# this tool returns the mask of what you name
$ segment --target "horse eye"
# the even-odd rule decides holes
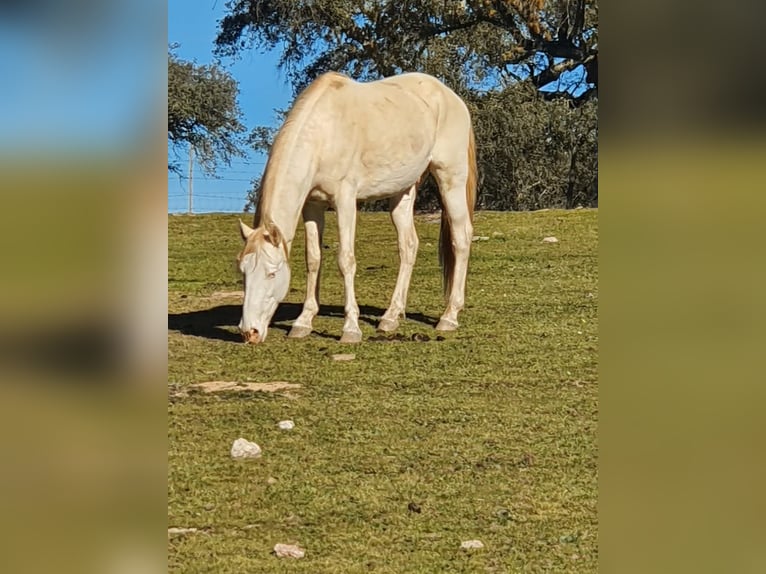
[[[266,276],[270,279],[271,279],[275,278],[276,274],[275,272],[271,272]]]

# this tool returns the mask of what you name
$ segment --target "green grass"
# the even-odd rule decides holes
[[[468,279],[467,302],[458,331],[437,342],[432,326],[444,309],[436,251],[439,224],[417,219],[421,246],[411,284],[407,318],[398,331],[404,335],[427,334],[431,341],[371,342],[376,321],[388,305],[399,266],[394,230],[386,213],[362,213],[358,222],[356,287],[365,341],[355,346],[341,345],[343,290],[336,262],[337,236],[333,214],[328,214],[322,278],[322,310],[314,323],[315,333],[305,340],[286,340],[289,319],[297,317],[305,286],[302,228],[292,254],[292,289],[264,345],[245,346],[236,334],[240,301],[210,297],[214,292],[242,289],[233,259],[240,247],[236,215],[172,216],[169,220],[169,526],[199,528],[198,532],[169,540],[169,571],[187,573],[303,572],[308,573],[597,572],[597,211],[581,210],[526,213],[476,213],[475,234],[491,238],[473,244]],[[190,383],[214,380],[301,383],[291,395],[256,393],[174,396]],[[229,446],[240,435],[262,446],[262,458],[244,462],[230,459]],[[269,553],[277,542],[297,543],[307,550],[303,560],[278,559]],[[480,538],[485,549],[461,551],[460,541]],[[332,353],[355,352],[353,362],[333,362]],[[290,418],[297,424],[293,431],[279,431],[277,421]],[[550,234],[561,240],[555,245],[540,242]],[[420,505],[421,513],[407,510],[410,502]]]

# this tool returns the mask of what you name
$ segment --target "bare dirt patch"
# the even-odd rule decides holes
[[[263,383],[220,381],[205,382],[193,384],[189,386],[207,393],[211,393],[233,391],[271,392],[271,393],[301,388],[300,384],[281,381]]]
[[[221,299],[240,298],[240,299],[244,297],[244,291],[239,290],[237,291],[217,291],[212,293],[207,299]]]

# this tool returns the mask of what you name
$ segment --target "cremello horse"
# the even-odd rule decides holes
[[[473,232],[472,223],[477,181],[474,137],[469,112],[462,100],[437,79],[421,73],[409,73],[369,83],[358,83],[338,73],[327,73],[317,79],[300,95],[275,139],[265,171],[253,229],[240,222],[245,245],[237,260],[246,284],[240,329],[246,342],[257,343],[265,340],[270,321],[289,288],[290,275],[289,256],[301,212],[305,223],[307,291],[302,312],[293,325],[289,337],[307,337],[319,308],[318,297],[324,213],[330,204],[336,208],[339,237],[338,263],[345,284],[345,320],[341,342],[360,342],[362,337],[354,288],[356,265],[354,251],[357,202],[390,198],[391,216],[399,239],[400,269],[390,305],[379,324],[380,331],[395,331],[405,310],[409,282],[418,247],[413,215],[417,182],[428,169],[436,179],[443,205],[439,247],[447,306],[436,328],[445,331],[457,329],[459,312],[463,308],[467,268]]]

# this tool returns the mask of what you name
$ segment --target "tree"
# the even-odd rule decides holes
[[[232,157],[242,156],[242,135],[246,128],[240,122],[241,112],[237,103],[238,86],[236,80],[217,65],[200,65],[179,59],[171,50],[168,54],[168,141],[177,158],[179,150],[193,146],[197,160],[208,174],[214,174],[219,162],[229,163]],[[180,173],[180,167],[177,161],[169,161],[169,169]]]
[[[596,0],[237,0],[229,3],[229,14],[221,21],[215,49],[219,56],[235,56],[246,48],[282,49],[280,65],[284,67],[297,93],[320,74],[328,70],[343,71],[358,79],[373,79],[412,70],[420,70],[442,78],[454,88],[507,85],[519,79],[528,79],[538,88],[547,88],[550,95],[582,100],[592,97],[597,90],[598,12]],[[579,69],[582,87],[578,90],[573,79],[557,84],[564,74]]]
[[[550,101],[527,84],[518,84],[499,92],[491,92],[478,97],[472,107],[476,132],[481,135],[481,144],[478,149],[483,181],[480,206],[488,209],[515,210],[539,209],[547,207],[572,208],[578,205],[595,205],[597,201],[597,103],[593,99],[575,107],[564,99]]]
[[[472,111],[478,144],[481,178],[479,205],[490,209],[527,209],[558,206],[594,205],[597,201],[598,8],[596,0],[232,0],[227,16],[221,21],[215,51],[219,57],[233,57],[250,48],[281,50],[280,66],[285,70],[296,95],[320,74],[333,69],[364,81],[414,70],[426,72],[440,78],[464,99]],[[434,183],[426,181],[418,200],[420,208],[435,206]],[[268,131],[262,131],[254,141],[262,150],[269,148]],[[257,180],[250,195],[257,192]]]

